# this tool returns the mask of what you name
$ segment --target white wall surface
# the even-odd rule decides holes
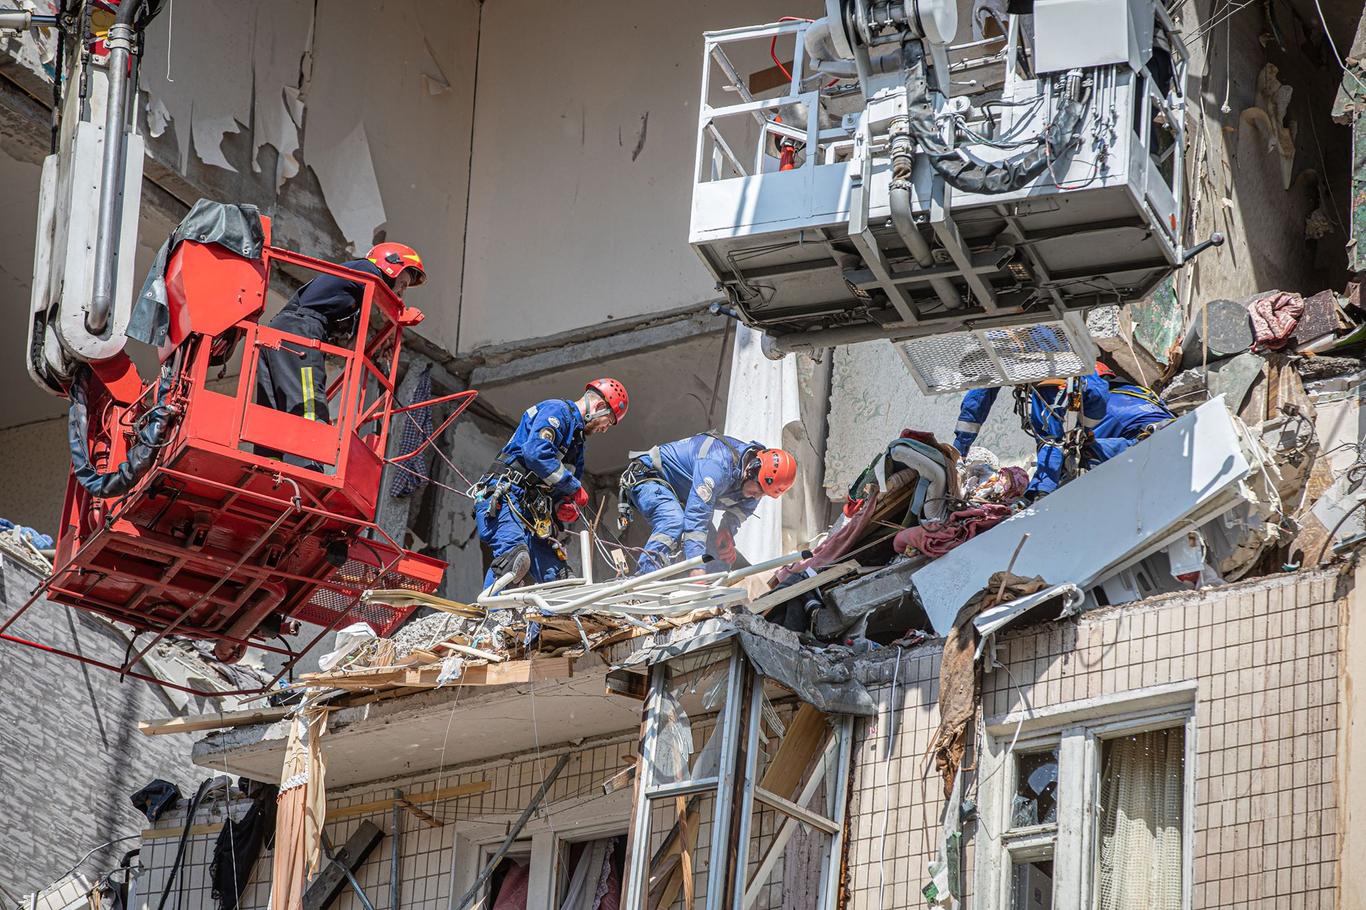
[[[483,17],[462,318],[458,348],[467,352],[487,343],[546,335],[716,298],[714,283],[687,243],[703,31],[770,22],[783,15],[820,15],[813,2],[699,0],[681,4],[623,4],[614,0],[582,0],[566,7],[540,0],[498,0],[486,6]]]

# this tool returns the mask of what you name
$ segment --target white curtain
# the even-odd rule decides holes
[[[1184,730],[1177,728],[1123,737],[1106,743],[1101,786],[1101,811],[1098,889],[1100,910],[1180,910],[1182,890],[1182,841],[1184,785]]]

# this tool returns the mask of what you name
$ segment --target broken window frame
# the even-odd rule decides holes
[[[835,715],[802,790],[794,801],[763,791],[758,782],[759,739],[764,719],[764,682],[735,641],[721,647],[728,651],[724,697],[712,736],[721,736],[716,773],[660,784],[653,781],[662,716],[669,683],[669,660],[650,666],[630,833],[628,837],[622,910],[647,910],[652,859],[650,818],[655,801],[697,795],[713,797],[708,858],[727,857],[724,862],[708,862],[703,899],[694,901],[707,910],[748,910],[782,853],[766,853],[752,881],[749,877],[752,821],[759,804],[785,815],[783,826],[805,824],[830,835],[822,864],[819,905],[811,910],[833,910],[837,905],[847,815],[853,717]],[[802,806],[834,769],[832,810],[828,816]],[[692,654],[674,660],[695,660],[698,655]]]
[[[1183,794],[1181,869],[1183,910],[1190,910],[1193,893],[1196,741],[1195,684],[1183,683],[1097,698],[985,720],[978,772],[979,822],[977,827],[974,890],[984,910],[1013,909],[1013,865],[1034,860],[1051,850],[1054,867],[1052,907],[1095,907],[1099,895],[1098,871],[1102,753],[1105,741],[1159,730],[1181,728],[1184,735]],[[1011,828],[1019,756],[1048,748],[1058,749],[1057,824]]]

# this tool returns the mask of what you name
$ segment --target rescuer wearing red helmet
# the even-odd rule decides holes
[[[320,422],[330,422],[324,353],[316,347],[285,341],[277,348],[262,346],[257,376],[257,403]],[[301,287],[268,325],[274,329],[317,342],[353,336],[364,292],[364,281],[321,274]],[[342,267],[382,278],[397,297],[402,298],[407,288],[423,284],[427,280],[420,255],[409,246],[388,242],[375,245],[365,258],[341,263]],[[414,324],[422,319],[420,312],[409,307],[404,325]],[[317,465],[286,454],[285,461],[317,469]]]
[[[515,585],[530,573],[534,582],[550,581],[564,576],[567,566],[555,534],[580,518],[579,510],[588,504],[588,495],[580,481],[583,471],[585,438],[615,426],[626,414],[630,401],[624,385],[616,379],[602,378],[587,383],[583,394],[576,401],[553,399],[538,403],[524,412],[514,433],[485,474],[474,485],[476,525],[481,540],[494,556],[486,575],[486,588],[505,576],[511,577],[502,587]]]
[[[639,510],[650,522],[652,531],[638,564],[638,574],[666,566],[681,550],[684,559],[706,554],[710,538],[714,555],[729,566],[737,559],[733,533],[754,512],[763,496],[778,498],[795,484],[797,460],[787,451],[716,434],[706,433],[654,447],[631,461],[620,480],[621,527],[629,521],[632,510]],[[725,512],[718,530],[712,535],[712,517],[717,509]]]

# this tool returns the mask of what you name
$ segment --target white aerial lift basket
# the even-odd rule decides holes
[[[1079,314],[1069,313],[1059,320],[993,327],[909,339],[892,343],[924,394],[942,394],[983,387],[998,387],[1087,374],[1094,368],[1097,350]]]
[[[1004,35],[964,43],[952,0],[920,0],[915,4],[826,0],[826,17],[710,32],[704,38],[689,241],[727,298],[723,311],[765,334],[765,352],[774,358],[882,338],[896,343],[923,389],[943,392],[1089,373],[1095,353],[1082,326],[1090,308],[1141,299],[1193,254],[1221,239],[1187,247],[1183,241],[1186,51],[1164,0],[1034,0],[1032,16],[1010,15]]]

